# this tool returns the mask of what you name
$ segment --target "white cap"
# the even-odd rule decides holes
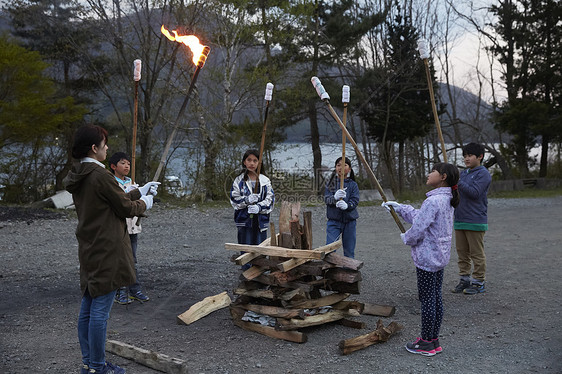
[[[429,48],[427,41],[425,39],[422,39],[418,40],[418,48],[420,56],[422,59],[426,59],[430,57]]]
[[[345,103],[349,103],[350,99],[350,88],[348,85],[344,85],[342,88],[342,102]]]
[[[328,94],[318,78],[314,76],[314,77],[311,78],[311,81],[316,90],[318,95],[319,95],[322,100],[328,99],[329,101],[330,97],[329,94]]]
[[[272,96],[274,85],[271,83],[267,83],[266,88],[265,95],[265,99],[266,101],[270,101],[272,100]]]
[[[140,59],[136,59],[135,61],[134,59],[134,79],[135,81],[139,81],[141,78],[141,67],[142,63]]]

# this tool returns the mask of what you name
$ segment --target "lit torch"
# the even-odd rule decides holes
[[[448,162],[445,144],[441,129],[438,115],[435,100],[428,60],[430,56],[428,42],[421,38],[418,42],[418,48],[420,56],[423,59],[426,71],[426,73],[432,108],[437,131],[441,144],[442,151],[444,162]]]
[[[263,160],[263,155],[265,143],[265,139],[266,133],[267,123],[269,108],[270,101],[272,100],[272,96],[274,85],[271,83],[267,83],[266,87],[265,96],[266,105],[264,117],[264,122],[262,131],[259,158],[256,172],[257,174],[257,180],[256,184],[254,188],[254,193],[258,193],[259,182],[259,178],[262,164]]]
[[[347,138],[355,149],[357,155],[367,171],[372,184],[377,188],[384,202],[388,201],[384,192],[374,173],[361,152],[358,146],[351,135],[347,130],[345,125],[344,125],[331,105],[329,101],[330,97],[317,77],[312,77],[311,81],[321,99],[326,103],[331,114],[338,124]],[[406,231],[394,209],[391,209],[391,214],[402,233]]]
[[[132,183],[135,184],[135,171],[136,149],[137,128],[138,116],[138,90],[139,82],[141,78],[141,69],[142,63],[140,59],[136,59],[134,62],[134,76],[133,76],[135,84],[134,89],[134,105],[133,128],[132,140],[131,171],[131,175]]]
[[[198,76],[201,69],[205,64],[208,55],[210,51],[210,47],[201,45],[198,38],[193,35],[180,35],[173,29],[173,35],[162,25],[161,31],[169,40],[184,44],[189,47],[193,55],[192,62],[197,65],[186,95],[175,122],[172,132],[168,138],[165,148],[158,167],[153,179],[153,181],[158,181],[161,172],[165,164],[168,153],[178,128],[180,120],[186,108],[192,91],[195,85]]]

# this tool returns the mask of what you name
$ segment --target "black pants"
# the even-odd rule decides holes
[[[418,293],[421,304],[421,338],[425,340],[430,340],[438,338],[443,316],[442,287],[444,269],[435,272],[431,272],[416,268]]]

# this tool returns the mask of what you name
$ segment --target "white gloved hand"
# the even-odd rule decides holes
[[[254,204],[255,205],[249,205],[248,208],[248,213],[252,214],[256,214],[259,213],[260,209],[258,205]]]
[[[153,196],[151,195],[144,195],[146,196],[141,196],[140,200],[144,201],[146,205],[146,210],[148,210],[152,208],[153,204]]]
[[[338,202],[337,200],[336,207],[342,210],[346,210],[348,208],[348,204],[343,200],[339,200]]]
[[[405,233],[401,233],[400,236],[403,242],[405,243]]]
[[[139,185],[137,184],[132,184],[127,187],[126,186],[125,192],[128,193],[135,189],[138,189]]]
[[[160,182],[148,182],[143,186],[139,188],[140,191],[143,196],[150,195],[156,195],[157,193],[157,189],[160,184]]]
[[[390,207],[393,207],[395,211],[396,212],[398,213],[400,209],[400,204],[394,201],[386,201],[388,202],[384,202],[380,205],[383,207],[389,212],[391,211]]]
[[[345,188],[343,189],[339,189],[335,192],[334,196],[335,200],[339,200],[345,198],[346,196]]]
[[[248,196],[248,203],[251,204],[255,204],[259,199],[259,195],[253,193]]]

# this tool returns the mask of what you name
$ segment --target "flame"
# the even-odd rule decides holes
[[[205,45],[200,44],[199,40],[196,36],[192,35],[178,35],[177,31],[173,30],[173,36],[162,24],[161,31],[169,40],[174,41],[185,44],[191,51],[193,55],[192,61],[195,65],[199,64],[202,57],[203,57],[204,53]]]

